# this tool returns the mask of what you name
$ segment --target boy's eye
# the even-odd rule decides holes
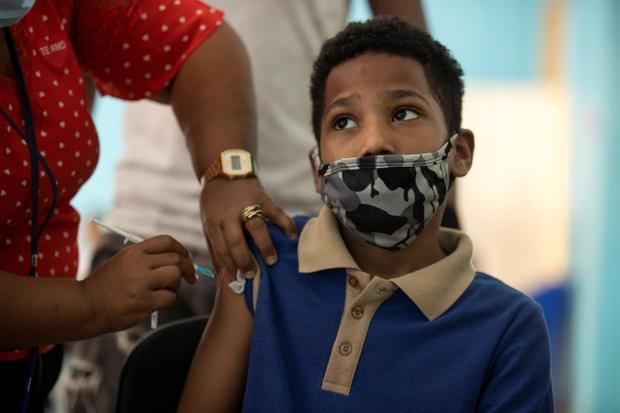
[[[397,122],[411,120],[416,118],[420,115],[414,110],[410,108],[403,108],[396,111],[393,116],[393,121]]]
[[[348,129],[353,128],[357,126],[357,123],[350,117],[340,117],[334,122],[334,126],[336,130]]]

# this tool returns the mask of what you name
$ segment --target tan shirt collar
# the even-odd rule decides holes
[[[440,247],[448,255],[443,259],[429,266],[390,280],[397,286],[413,301],[429,320],[437,318],[453,305],[471,283],[476,273],[472,263],[473,246],[469,237],[461,232],[441,227],[439,238]],[[361,271],[359,267],[349,252],[340,234],[337,219],[327,207],[323,207],[318,217],[310,220],[305,226],[301,234],[298,247],[299,265],[299,273],[311,273],[329,269],[342,268]]]

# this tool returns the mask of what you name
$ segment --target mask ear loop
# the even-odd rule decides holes
[[[310,150],[308,157],[309,156],[310,161],[314,166],[316,169],[319,176],[323,175],[327,169],[328,165],[321,162],[319,148],[317,145]]]
[[[460,134],[460,130],[456,132],[448,139],[447,143],[446,152],[445,150],[444,160],[448,161],[447,160],[456,140]],[[452,187],[456,179],[456,178],[448,169],[448,192]],[[449,165],[448,168],[449,170]]]
[[[449,140],[451,144],[455,144],[454,143],[460,134],[461,132],[459,129],[459,131],[454,133],[448,140]]]
[[[444,153],[442,159],[446,161],[448,157],[451,150],[454,145],[454,143],[458,137],[460,133],[456,132],[449,138],[448,139],[444,145],[445,146]]]
[[[317,170],[319,169],[321,164],[319,150],[318,146],[314,146],[310,151],[308,155],[310,160],[311,164],[315,166]]]

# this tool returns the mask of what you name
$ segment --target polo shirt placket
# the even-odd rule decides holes
[[[355,372],[363,347],[367,332],[375,312],[394,292],[397,288],[392,282],[378,277],[371,278],[369,274],[354,270],[349,270],[348,275],[345,303],[345,307],[338,332],[332,350],[322,385],[322,389],[345,395],[349,394]]]

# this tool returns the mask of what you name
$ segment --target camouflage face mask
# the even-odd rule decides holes
[[[318,169],[321,180],[321,198],[344,225],[368,243],[387,249],[394,250],[401,249],[411,244],[438,210],[445,199],[452,182],[448,166],[448,156],[457,135],[455,134],[439,149],[431,153],[402,155],[382,155],[341,159],[328,164],[320,164]],[[314,159],[319,159],[315,151]]]

